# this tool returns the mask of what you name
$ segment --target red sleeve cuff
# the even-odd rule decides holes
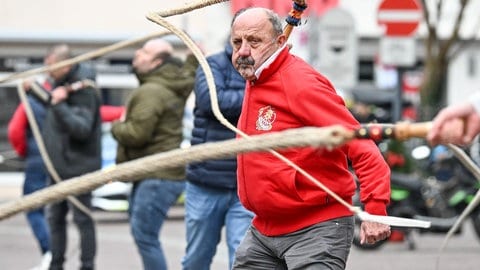
[[[365,208],[364,210],[368,213],[374,215],[379,215],[386,216],[387,214],[386,207],[386,203],[382,201],[375,200],[371,200],[366,203],[365,204]]]

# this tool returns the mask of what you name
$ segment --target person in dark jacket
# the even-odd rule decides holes
[[[117,163],[123,162],[179,148],[182,141],[182,119],[184,112],[185,103],[193,88],[194,74],[199,62],[190,54],[185,63],[173,56],[173,49],[170,43],[162,39],[154,39],[145,43],[143,47],[136,51],[132,64],[141,85],[130,94],[127,102],[125,120],[114,122],[112,126],[112,135],[118,142]],[[158,170],[148,175],[143,175],[134,184],[129,207],[131,231],[141,257],[145,270],[160,270],[167,269],[167,263],[159,240],[160,230],[169,209],[183,192],[185,185],[185,166]]]
[[[185,202],[186,212],[186,238],[187,242],[186,253],[182,261],[184,270],[208,270],[215,254],[217,245],[221,239],[222,227],[226,228],[226,239],[229,255],[229,264],[231,269],[236,248],[241,241],[250,224],[253,214],[242,206],[237,195],[236,171],[237,167],[235,158],[220,160],[211,160],[199,163],[190,164],[187,168],[187,178]],[[232,48],[228,41],[224,50],[207,58],[210,67],[214,76],[218,98],[219,108],[229,122],[236,124],[240,114],[244,93],[245,81],[234,68],[231,62]],[[199,68],[196,73],[195,88],[194,126],[192,132],[191,144],[194,145],[231,139],[235,138],[235,133],[218,121],[212,112],[209,91],[204,71]]]
[[[85,80],[95,81],[95,70],[83,63],[57,69],[50,72],[50,75],[54,80],[50,103],[47,108],[43,130],[43,136],[47,152],[60,178],[64,180],[98,170],[101,166],[101,120],[99,111],[100,105],[100,98],[95,88],[83,84]],[[96,239],[94,222],[91,216],[82,209],[72,205],[70,201],[65,200],[48,205],[47,210],[47,217],[51,233],[51,244],[52,260],[50,270],[63,269],[67,239],[67,230],[66,219],[69,208],[73,213],[73,220],[79,229],[80,237],[80,270],[94,269],[94,260],[96,252]],[[53,47],[47,55],[46,63],[50,65],[71,57],[69,47],[62,44]],[[80,203],[87,207],[91,207],[91,192],[87,192],[76,197]],[[80,87],[73,91],[71,86],[75,83],[82,83]],[[51,179],[49,184],[55,184]]]

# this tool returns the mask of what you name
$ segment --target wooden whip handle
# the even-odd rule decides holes
[[[289,24],[288,24],[284,27],[283,32],[286,37],[286,39],[287,41],[293,29],[293,26]]]
[[[395,124],[394,129],[394,138],[400,140],[405,140],[411,138],[425,138],[427,135],[432,126],[432,122],[423,122],[413,123],[403,122],[399,122]]]
[[[305,0],[292,0],[293,3],[294,1],[294,6],[290,12],[288,17],[298,15],[298,19],[299,19],[304,9],[307,7],[306,2]],[[287,41],[293,29],[294,25],[290,24],[287,17],[287,25],[284,27],[283,32],[286,37],[286,39]],[[295,8],[295,4],[298,7],[296,8],[301,7],[301,11]]]
[[[378,141],[390,138],[400,140],[404,140],[412,138],[425,138],[431,128],[432,123],[430,122],[408,123],[410,122],[399,122],[395,124],[370,124],[364,125],[360,128],[354,132],[354,137],[359,138],[364,138],[373,139],[374,141]]]

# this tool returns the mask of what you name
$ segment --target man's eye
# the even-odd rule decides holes
[[[257,40],[251,40],[250,42],[249,40],[249,45],[253,47],[257,46],[260,42]]]

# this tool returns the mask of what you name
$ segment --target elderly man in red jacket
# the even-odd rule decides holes
[[[245,207],[255,213],[252,226],[237,250],[233,269],[345,269],[353,237],[354,221],[351,211],[329,195],[306,177],[270,153],[259,152],[238,155],[238,185],[240,198]],[[231,27],[231,41],[234,47],[232,62],[241,75],[247,80],[244,100],[238,127],[248,135],[256,135],[308,126],[322,127],[340,124],[350,129],[358,128],[359,124],[348,110],[330,82],[300,58],[290,53],[279,17],[273,11],[262,8],[250,8],[237,14]],[[374,142],[369,140],[357,140],[331,150],[312,147],[294,148],[281,151],[284,156],[295,163],[342,198],[346,202],[351,203],[356,188],[354,178],[348,167],[349,159],[360,181],[361,199],[368,213],[386,216],[386,207],[390,199],[389,169]],[[371,243],[382,240],[390,235],[390,226],[372,222],[363,222],[361,236],[364,242]]]

